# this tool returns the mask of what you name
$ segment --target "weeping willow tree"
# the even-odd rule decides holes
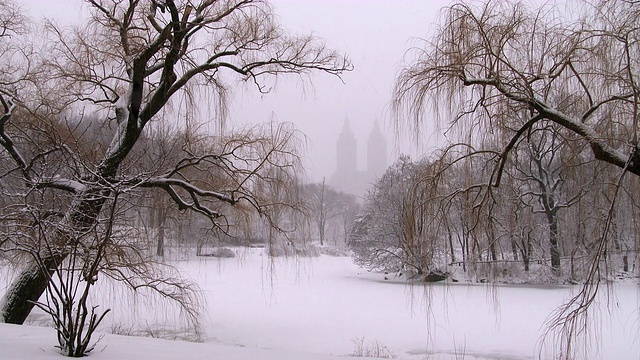
[[[640,176],[640,153],[638,147],[638,107],[640,92],[637,79],[640,67],[640,3],[626,0],[569,2],[563,8],[554,4],[534,9],[524,2],[496,0],[482,3],[457,2],[442,11],[439,26],[432,37],[414,52],[415,56],[399,74],[395,85],[394,108],[399,126],[409,127],[417,133],[433,117],[455,142],[463,142],[487,158],[485,164],[492,168],[486,182],[488,192],[502,183],[510,158],[520,146],[528,146],[532,131],[543,126],[553,126],[569,134],[557,141],[584,144],[584,155],[617,169],[614,189],[595,241],[588,254],[590,266],[583,290],[553,316],[550,326],[561,333],[559,355],[564,358],[573,357],[576,338],[585,334],[588,308],[594,301],[599,290],[601,277],[607,271],[606,252],[612,240],[617,200],[622,193],[630,193],[622,187],[627,174]],[[556,253],[553,265],[560,269]]]
[[[50,199],[35,220],[48,222],[45,226],[47,245],[31,247],[30,254],[5,294],[0,311],[4,322],[22,323],[49,284],[53,275],[68,258],[71,250],[83,244],[100,219],[108,215],[104,206],[115,201],[114,197],[134,199],[147,191],[156,191],[164,195],[175,208],[206,216],[213,228],[225,227],[225,206],[245,207],[269,216],[269,200],[257,191],[267,185],[289,188],[282,180],[293,177],[274,176],[276,168],[289,174],[295,174],[297,142],[291,127],[274,125],[227,136],[194,138],[194,108],[199,106],[212,112],[200,115],[207,119],[228,117],[225,100],[233,83],[248,82],[265,94],[271,89],[275,78],[287,74],[306,76],[312,73],[324,73],[336,76],[352,68],[348,58],[326,47],[322,41],[312,36],[289,35],[280,28],[269,3],[257,0],[226,0],[220,1],[86,0],[91,17],[77,27],[63,27],[48,21],[38,39],[19,35],[13,21],[2,22],[0,68],[0,141],[3,170],[0,178],[5,196],[23,197],[11,205],[39,206],[34,200]],[[187,130],[169,155],[155,152],[141,140],[162,119]],[[88,114],[102,119],[105,142],[89,141],[88,134],[68,119],[83,118]],[[5,217],[6,243],[18,246],[29,240],[20,232],[11,232],[12,224],[20,219]],[[7,19],[15,20],[11,14],[18,6],[8,1],[0,6]],[[134,287],[153,284],[153,279],[143,278]],[[140,204],[132,200],[128,206]]]

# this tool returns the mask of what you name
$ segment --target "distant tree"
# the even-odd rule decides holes
[[[362,214],[357,217],[353,226],[349,244],[354,253],[354,259],[357,264],[370,270],[385,271],[406,271],[421,276],[434,269],[436,248],[433,242],[438,236],[430,233],[433,218],[429,189],[422,184],[425,165],[421,163],[414,163],[408,156],[402,156],[396,163],[392,165],[376,183],[366,196]]]
[[[487,279],[492,271],[488,265],[497,262],[501,253],[500,229],[504,227],[504,216],[497,210],[502,196],[499,192],[487,193],[487,184],[485,179],[489,170],[485,164],[487,153],[478,151],[463,142],[449,146],[436,156],[428,175],[433,179],[423,183],[433,195],[433,202],[437,204],[437,211],[432,211],[433,221],[439,224],[435,237],[449,249],[451,263],[459,255],[464,272],[479,279]]]
[[[304,189],[307,210],[308,214],[317,228],[321,247],[325,244],[327,231],[329,223],[348,213],[355,200],[347,194],[338,191],[326,184],[323,178],[322,183],[314,183],[306,185]]]
[[[102,216],[109,216],[102,208],[119,192],[133,198],[148,189],[161,189],[178,209],[198,213],[210,219],[212,228],[225,226],[224,214],[217,211],[216,204],[245,205],[266,215],[268,208],[255,190],[264,182],[288,188],[279,177],[272,177],[274,167],[292,172],[296,162],[295,132],[286,126],[270,125],[233,134],[203,137],[197,141],[187,138],[175,146],[183,151],[177,160],[155,156],[154,163],[137,163],[136,149],[143,146],[142,137],[161,119],[192,126],[193,120],[180,111],[182,103],[192,110],[203,99],[216,104],[213,108],[221,118],[226,113],[225,100],[229,85],[235,81],[246,81],[256,85],[260,92],[270,91],[269,80],[282,74],[306,74],[319,71],[337,76],[352,67],[346,58],[326,48],[323,43],[310,36],[290,36],[279,28],[268,2],[246,0],[202,1],[133,1],[87,0],[92,16],[88,22],[74,29],[64,29],[49,21],[46,26],[47,43],[21,63],[10,56],[0,57],[0,68],[17,70],[2,74],[0,85],[0,144],[13,165],[1,179],[19,178],[25,189],[12,195],[28,194],[24,200],[30,207],[34,195],[64,199],[50,204],[58,216],[56,222],[46,228],[50,246],[35,251],[5,293],[0,311],[4,322],[22,323],[72,249]],[[78,118],[84,113],[101,117],[112,131],[106,149],[96,147],[89,158],[81,152],[83,137],[72,132],[65,118]],[[3,48],[29,49],[34,46],[22,39],[1,37]],[[12,242],[19,245],[24,240],[20,233],[11,233]],[[35,136],[23,136],[32,123]],[[128,283],[135,288],[150,283]],[[209,141],[215,146],[194,146]]]
[[[582,186],[566,187],[565,180],[575,174],[574,169],[581,164],[575,162],[580,160],[579,154],[572,153],[571,149],[566,149],[569,145],[558,131],[552,126],[546,126],[541,122],[532,128],[521,151],[514,154],[513,176],[520,185],[521,190],[518,194],[519,198],[535,213],[542,213],[546,218],[548,225],[549,252],[551,257],[551,267],[556,275],[560,275],[561,267],[561,256],[560,211],[577,203],[585,193],[585,189],[591,181],[586,178]]]
[[[357,215],[361,212],[362,206],[361,202],[357,199],[355,195],[343,193],[344,199],[344,211],[339,215],[339,219],[341,224],[341,230],[343,242],[344,245],[347,245],[349,241],[349,235],[351,227],[356,219]]]

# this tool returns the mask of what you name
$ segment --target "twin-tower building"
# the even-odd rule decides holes
[[[336,171],[330,179],[329,184],[340,191],[360,196],[364,195],[366,191],[376,179],[383,175],[387,168],[387,142],[380,128],[378,121],[375,121],[367,142],[366,166],[366,170],[362,171],[358,171],[358,148],[357,140],[352,131],[348,119],[345,119],[342,130],[337,141],[336,148]]]

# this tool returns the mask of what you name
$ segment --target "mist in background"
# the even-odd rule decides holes
[[[290,122],[307,137],[307,145],[303,157],[308,181],[316,182],[331,178],[336,169],[336,143],[347,118],[357,141],[358,152],[357,171],[366,171],[367,140],[376,120],[387,141],[387,163],[392,164],[400,154],[409,154],[416,159],[429,153],[443,140],[434,127],[421,133],[419,146],[414,136],[405,132],[398,134],[391,118],[390,103],[394,79],[402,64],[409,49],[420,45],[433,29],[440,9],[449,4],[450,0],[414,0],[402,1],[380,0],[270,0],[283,29],[293,34],[312,34],[325,40],[328,47],[348,55],[354,66],[354,70],[343,75],[341,80],[332,76],[316,73],[310,77],[280,76],[269,94],[260,94],[251,83],[232,88],[228,124],[234,127],[271,121]],[[60,23],[80,21],[87,16],[87,9],[81,0],[23,0],[22,4],[36,22],[45,17]]]
[[[387,164],[393,163],[400,154],[409,154],[417,158],[432,151],[441,139],[435,128],[422,133],[419,147],[412,135],[405,133],[398,134],[392,121],[390,103],[395,76],[402,66],[405,55],[410,48],[420,45],[432,30],[440,9],[451,2],[443,0],[400,1],[380,0],[376,1],[354,0],[347,1],[305,0],[276,0],[271,2],[284,28],[293,33],[304,34],[311,33],[324,39],[329,47],[348,55],[354,66],[354,71],[344,74],[342,81],[333,77],[316,74],[311,79],[281,78],[272,93],[262,97],[250,89],[235,93],[231,113],[232,121],[253,122],[268,121],[272,116],[279,121],[293,122],[309,139],[305,158],[305,165],[309,181],[321,181],[332,176],[336,168],[336,143],[347,118],[358,143],[358,171],[366,171],[367,140],[377,119],[388,144]]]

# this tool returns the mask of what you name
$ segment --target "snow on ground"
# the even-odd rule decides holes
[[[161,360],[187,359],[192,360],[209,360],[213,359],[230,360],[299,360],[303,359],[314,360],[345,360],[344,357],[288,351],[237,347],[206,343],[198,343],[107,334],[100,341],[97,346],[87,359],[94,360],[142,360],[146,359]],[[54,329],[36,326],[0,324],[0,345],[2,349],[0,359],[23,360],[59,360],[64,359],[52,344],[56,344]]]
[[[548,315],[571,296],[579,287],[562,286],[494,286],[456,283],[409,286],[401,281],[385,281],[381,275],[368,273],[356,267],[349,258],[322,256],[318,258],[266,258],[261,249],[241,250],[239,256],[233,259],[201,258],[178,262],[176,266],[202,286],[207,311],[201,322],[204,344],[107,335],[99,344],[92,358],[105,359],[117,358],[156,359],[185,358],[252,359],[329,359],[354,353],[354,341],[363,340],[365,345],[375,342],[386,347],[401,359],[460,359],[518,359],[549,358],[552,345],[540,353],[539,342]],[[596,345],[588,357],[594,359],[640,359],[640,318],[637,286],[630,282],[613,285],[615,295],[606,306],[604,294],[592,317],[601,331],[592,335],[590,345]],[[105,331],[128,329],[132,334],[134,324],[154,336],[167,336],[181,326],[174,308],[143,302],[117,302],[109,304],[114,314],[109,314]],[[28,359],[38,354],[45,358],[55,353],[55,335],[42,329],[15,330],[8,325],[0,327],[0,345],[22,343],[23,357],[7,357]],[[42,314],[34,314],[30,322],[37,323]]]

